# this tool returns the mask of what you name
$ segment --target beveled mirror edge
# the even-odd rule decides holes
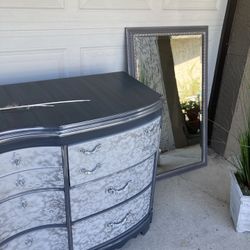
[[[127,71],[130,76],[135,77],[134,51],[134,47],[132,42],[135,35],[193,35],[202,35],[202,68],[203,66],[202,75],[202,98],[203,96],[202,105],[203,122],[202,125],[202,160],[198,162],[186,165],[170,171],[163,173],[157,175],[157,180],[163,179],[169,177],[182,174],[186,172],[207,166],[208,146],[208,113],[207,109],[208,93],[208,26],[161,26],[157,27],[125,27],[126,42],[127,62]]]

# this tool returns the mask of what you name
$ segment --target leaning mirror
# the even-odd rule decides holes
[[[207,39],[208,31],[207,27],[162,27],[148,28],[145,27],[141,28],[127,28],[126,31],[128,66],[128,71],[130,75],[156,91],[162,95],[163,103],[163,110],[162,129],[160,147],[160,151],[157,175],[162,176],[171,175],[206,165],[207,145],[207,131],[206,97],[207,89],[206,85],[207,79]]]

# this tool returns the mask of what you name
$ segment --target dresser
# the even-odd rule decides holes
[[[106,74],[0,86],[0,250],[56,250],[115,249],[120,247],[133,237],[147,232],[152,219],[153,203],[156,169],[161,128],[162,101],[161,96],[123,72]]]

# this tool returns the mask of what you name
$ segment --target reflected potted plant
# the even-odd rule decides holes
[[[188,119],[186,122],[189,134],[196,134],[198,131],[200,127],[200,121],[199,117],[200,107],[199,102],[190,100],[190,101],[183,102],[181,105],[181,107],[184,113],[187,117]]]
[[[250,231],[250,126],[248,126],[248,129],[241,135],[239,139],[240,147],[240,154],[237,158],[236,156],[235,159],[236,172],[231,174],[231,178],[230,201],[230,210],[233,221],[237,232],[243,232]]]

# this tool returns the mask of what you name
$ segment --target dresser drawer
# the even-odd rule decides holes
[[[44,169],[37,169],[25,171],[8,175],[4,177],[0,177],[0,188],[1,192],[0,201],[10,196],[18,194],[23,192],[30,191],[35,189],[52,188],[64,188],[64,183],[63,172],[62,168],[46,168]]]
[[[151,189],[149,189],[139,196],[133,199],[127,203],[122,205],[103,213],[85,220],[78,222],[73,225],[73,238],[74,250],[82,250],[89,249],[100,244],[101,244],[118,236],[134,226],[144,218],[148,214],[150,205]]]
[[[136,164],[149,157],[158,150],[160,133],[160,117],[145,125],[117,134],[75,145],[69,146],[68,150],[69,156],[70,181],[72,186],[87,182],[122,170]]]
[[[15,238],[6,244],[0,247],[0,250],[68,250],[68,243],[67,239],[68,237],[66,228],[49,228],[45,229],[37,230],[34,231]]]
[[[0,204],[0,242],[16,234],[28,229],[44,225],[57,224],[62,224],[66,222],[65,215],[64,191],[47,191],[45,192],[39,192],[25,195],[12,199]]]
[[[25,170],[29,169],[42,168],[50,168],[54,167],[58,168],[62,166],[62,156],[60,147],[35,147],[31,148],[28,148],[11,151],[6,153],[0,154],[0,177],[8,174]]]
[[[154,155],[147,160],[140,164],[108,177],[95,181],[89,182],[71,190],[71,206],[72,220],[75,221],[83,218],[111,207],[120,203],[132,197],[143,190],[145,188],[152,182],[154,165]]]

